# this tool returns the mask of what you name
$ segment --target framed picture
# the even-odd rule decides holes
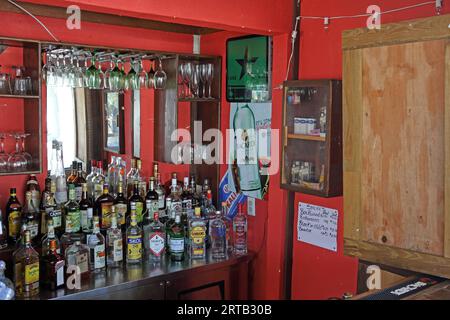
[[[124,121],[124,94],[116,91],[104,91],[103,104],[103,122],[104,150],[107,151],[119,154],[125,154]]]
[[[267,102],[271,100],[271,55],[272,49],[271,42],[271,38],[267,36],[257,36],[253,35],[243,37],[228,39],[227,44],[226,71],[226,98],[228,102]]]

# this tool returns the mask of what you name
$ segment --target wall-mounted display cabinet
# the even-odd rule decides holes
[[[7,119],[0,128],[0,175],[40,173],[42,169],[41,108],[40,71],[41,59],[39,42],[0,38],[0,115],[1,119]]]
[[[284,83],[283,92],[283,124],[281,158],[281,187],[288,190],[326,197],[342,195],[342,145],[341,80],[300,80],[298,81],[288,81]]]

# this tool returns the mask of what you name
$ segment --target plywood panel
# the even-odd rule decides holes
[[[389,245],[394,247],[443,256],[444,222],[444,74],[445,40],[431,41],[362,49],[362,124],[361,165],[361,225],[362,229],[361,240]]]

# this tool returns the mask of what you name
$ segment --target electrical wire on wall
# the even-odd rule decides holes
[[[48,34],[57,42],[60,42],[60,40],[47,28],[43,22],[42,22],[35,16],[23,7],[11,0],[7,0],[7,1],[21,10],[30,16],[45,29]]]

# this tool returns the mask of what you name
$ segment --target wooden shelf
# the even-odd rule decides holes
[[[39,96],[31,95],[20,95],[4,94],[0,94],[0,98],[7,98],[24,99],[39,99]]]
[[[287,135],[289,139],[298,139],[302,140],[319,141],[324,142],[326,141],[326,137],[312,135],[296,134],[289,134]]]

